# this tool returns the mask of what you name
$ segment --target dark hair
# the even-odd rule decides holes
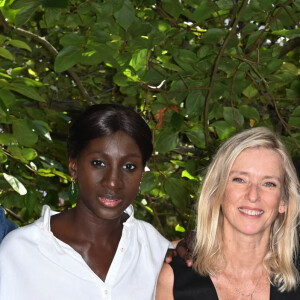
[[[88,107],[78,118],[73,121],[69,131],[69,134],[67,142],[68,154],[70,158],[77,158],[92,139],[110,135],[120,130],[123,131],[135,140],[142,154],[144,166],[153,152],[152,135],[150,128],[141,116],[133,110],[124,106],[115,104],[97,104]]]

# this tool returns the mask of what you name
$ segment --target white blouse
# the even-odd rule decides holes
[[[129,206],[125,211],[129,216],[123,227],[122,236],[108,273],[104,282],[93,272],[83,259],[80,254],[67,244],[56,238],[50,230],[50,217],[58,212],[51,211],[48,206],[44,206],[42,217],[32,224],[13,231],[5,237],[0,247],[0,300],[7,300],[105,300],[141,300],[154,299],[156,282],[168,247],[172,247],[171,243],[167,240],[150,224],[134,218],[133,206]]]

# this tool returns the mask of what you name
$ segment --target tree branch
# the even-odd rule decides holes
[[[256,49],[258,45],[261,41],[262,37],[265,32],[270,26],[277,18],[281,12],[281,10],[286,9],[284,8],[295,1],[293,0],[288,0],[285,4],[280,7],[277,12],[272,18],[269,22],[270,23],[266,23],[266,25],[264,29],[263,30],[262,29],[260,34],[250,51],[248,51],[249,56],[255,49]],[[275,6],[274,11],[276,8]]]
[[[236,33],[238,23],[243,13],[247,6],[248,2],[247,0],[243,0],[243,2],[240,10],[233,24],[232,29],[227,36],[222,46],[216,59],[212,73],[210,77],[210,82],[209,86],[208,93],[205,100],[204,119],[204,129],[206,144],[207,147],[209,143],[209,128],[208,130],[209,122],[208,116],[209,112],[209,108],[210,100],[212,96],[216,76],[221,59],[229,42]]]
[[[35,41],[40,44],[51,53],[54,58],[57,56],[58,52],[56,48],[44,38],[26,30],[12,26],[7,22],[3,15],[1,11],[0,12],[0,24],[2,24],[4,31],[8,33],[13,32],[26,37],[30,38],[30,39]],[[83,96],[90,104],[95,103],[97,103],[95,101],[88,93],[77,74],[73,69],[72,69],[67,70],[67,71],[78,87],[78,88]]]
[[[283,47],[280,53],[279,58],[281,58],[287,54],[287,53],[291,51],[295,48],[300,46],[300,37],[296,37],[296,38],[289,40],[287,42]]]

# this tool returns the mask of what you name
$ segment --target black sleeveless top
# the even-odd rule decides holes
[[[219,300],[216,290],[210,277],[205,277],[198,274],[193,268],[187,267],[185,261],[178,257],[174,257],[170,265],[172,267],[174,275],[174,281],[173,292],[174,300]],[[277,288],[271,285],[270,288],[270,300],[300,300],[300,285],[296,291],[280,293]]]

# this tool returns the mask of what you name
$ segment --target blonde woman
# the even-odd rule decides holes
[[[159,277],[156,299],[160,300],[227,299],[235,300],[300,299],[299,278],[299,268],[297,271],[298,243],[297,227],[299,219],[300,205],[299,184],[294,166],[282,142],[267,128],[259,127],[244,131],[227,140],[220,148],[208,169],[199,198],[197,210],[198,214],[193,268],[187,268],[184,262],[175,258],[170,265],[164,264]]]

